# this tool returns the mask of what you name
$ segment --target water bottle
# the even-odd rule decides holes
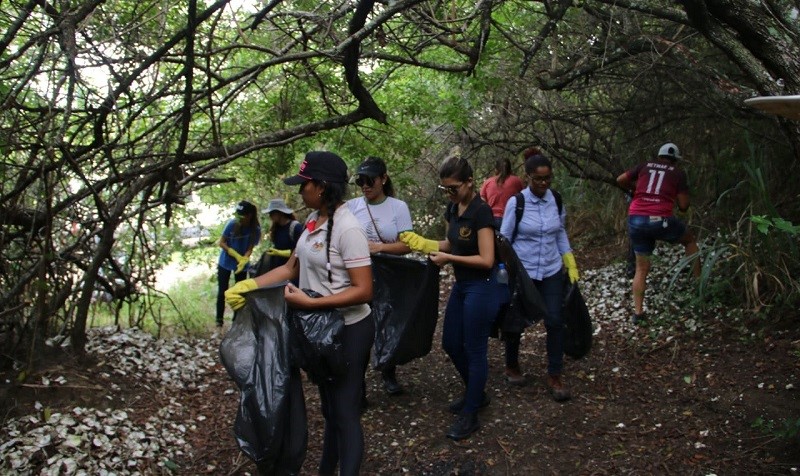
[[[499,284],[507,285],[509,281],[508,273],[505,267],[504,263],[498,263],[498,269],[496,279]]]

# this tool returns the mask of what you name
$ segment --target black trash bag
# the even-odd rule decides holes
[[[335,308],[320,310],[300,310],[289,308],[289,321],[292,332],[292,354],[297,365],[303,369],[314,383],[319,384],[328,381],[335,381],[347,372],[348,364],[342,349],[342,340],[344,329],[344,318],[341,312]],[[303,289],[308,295],[315,298],[322,296],[313,290]]]
[[[376,330],[372,358],[372,366],[378,370],[404,364],[428,354],[432,347],[433,334],[438,320],[439,288],[439,267],[429,260],[423,262],[417,259],[383,254],[372,255],[372,266],[374,285],[372,307]]]
[[[545,317],[547,311],[543,300],[509,241],[501,235],[496,234],[497,256],[504,263],[509,276],[509,283],[510,301],[501,307],[495,326],[503,332],[517,334]]]
[[[585,303],[579,290],[577,283],[570,283],[569,279],[565,279],[564,298],[562,309],[562,318],[564,322],[564,353],[570,357],[578,359],[586,355],[590,350],[592,344],[593,328],[588,308]]]
[[[304,460],[307,446],[307,427],[304,398],[299,371],[291,365],[290,331],[285,312],[286,308],[283,296],[284,283],[272,287],[255,290],[246,294],[246,305],[237,312],[233,325],[220,344],[220,358],[229,375],[240,390],[240,404],[234,424],[234,434],[238,445],[245,454],[256,463],[261,474],[298,474]]]

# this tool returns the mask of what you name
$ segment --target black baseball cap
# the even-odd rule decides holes
[[[368,157],[365,161],[360,164],[357,170],[357,175],[362,175],[374,178],[381,176],[387,173],[386,163],[382,159],[375,157]]]
[[[312,151],[307,153],[300,167],[299,172],[295,175],[284,179],[284,183],[288,185],[297,185],[312,180],[324,181],[331,183],[346,183],[348,179],[347,171],[347,167],[343,159],[334,153],[326,151]]]
[[[245,215],[254,214],[256,211],[256,206],[250,202],[246,201],[242,201],[237,204],[235,211],[235,214],[240,215]]]

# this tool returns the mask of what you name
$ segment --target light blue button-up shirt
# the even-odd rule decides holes
[[[512,246],[529,275],[532,279],[540,280],[554,275],[562,270],[562,255],[571,251],[565,227],[566,213],[563,205],[560,217],[554,194],[548,189],[542,198],[537,197],[527,187],[521,192],[525,201],[524,211],[518,227],[517,235],[512,242]],[[501,226],[500,233],[511,242],[516,219],[516,196],[512,196],[506,204]]]

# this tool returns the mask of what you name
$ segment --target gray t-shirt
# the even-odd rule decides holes
[[[370,242],[395,243],[400,233],[413,230],[410,213],[406,203],[393,197],[387,197],[382,203],[369,205],[365,197],[357,197],[346,202],[350,210],[364,229]]]
[[[299,284],[301,289],[311,289],[325,296],[339,293],[351,285],[347,269],[371,265],[368,241],[364,231],[347,206],[339,206],[334,215],[334,221],[330,243],[330,261],[332,282],[328,280],[326,252],[326,238],[330,220],[311,232],[306,227],[299,239],[295,251],[299,261]],[[358,322],[369,315],[371,311],[368,304],[360,304],[338,309],[344,314],[345,326]],[[307,221],[318,220],[318,211],[309,216]]]

